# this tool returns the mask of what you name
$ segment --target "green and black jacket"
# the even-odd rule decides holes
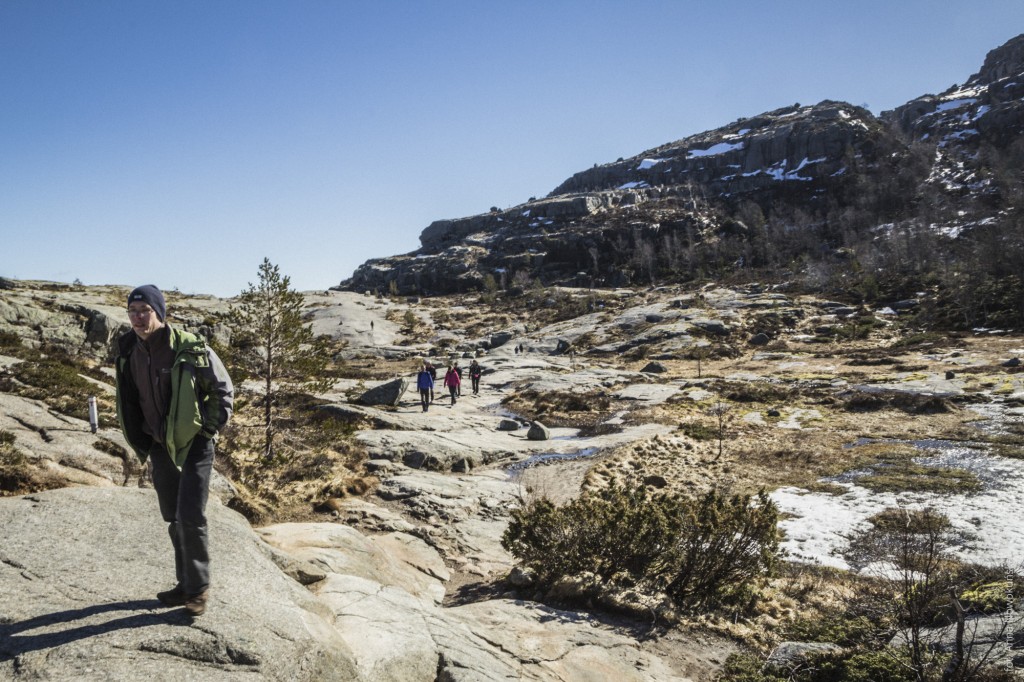
[[[164,447],[178,468],[183,464],[195,437],[200,434],[212,439],[229,420],[233,407],[233,385],[222,362],[201,337],[169,326],[169,342],[175,356],[171,373],[171,395],[164,424]],[[139,403],[138,390],[131,373],[129,359],[139,339],[133,330],[118,338],[118,355],[116,363],[116,398],[118,418],[125,438],[143,463],[147,460],[154,439],[144,432],[144,418]]]

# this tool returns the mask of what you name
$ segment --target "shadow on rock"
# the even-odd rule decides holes
[[[17,622],[0,624],[0,661],[11,659],[25,653],[56,647],[123,629],[136,629],[154,625],[179,624],[186,627],[191,621],[182,615],[178,618],[164,612],[156,613],[151,610],[162,607],[159,601],[152,599],[116,602],[45,614]],[[126,611],[137,612],[145,609],[148,613],[135,613],[103,622],[67,627],[79,621],[85,621],[102,614]],[[43,628],[48,631],[36,634],[20,634]]]

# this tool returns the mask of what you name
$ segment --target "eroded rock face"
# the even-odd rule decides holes
[[[546,284],[573,286],[629,286],[645,279],[644,268],[636,262],[659,260],[673,273],[685,260],[679,246],[718,242],[722,237],[755,244],[765,228],[765,215],[739,209],[745,201],[764,211],[771,205],[813,213],[823,192],[841,203],[870,186],[909,195],[931,192],[957,198],[941,211],[941,220],[954,224],[1004,220],[997,208],[1001,192],[1012,191],[1013,177],[1001,182],[1002,162],[992,160],[992,149],[1009,149],[1024,131],[1024,35],[990,52],[978,74],[939,95],[925,95],[880,116],[846,102],[824,101],[808,107],[795,103],[573,174],[544,198],[530,200],[513,208],[432,223],[421,234],[421,248],[409,254],[367,261],[340,289],[385,291],[395,285],[401,293],[440,294],[480,290],[496,283],[506,289],[514,274],[524,272]],[[935,212],[911,216],[898,212],[877,215],[877,222],[935,223]]]
[[[333,617],[323,604],[278,569],[243,517],[212,500],[209,508],[213,583],[207,614],[192,622],[181,609],[167,609],[155,599],[156,592],[174,585],[173,555],[153,491],[125,488],[87,488],[60,489],[18,498],[0,498],[0,630],[0,678],[9,679],[137,680],[146,679],[360,680],[349,647],[332,625]]]

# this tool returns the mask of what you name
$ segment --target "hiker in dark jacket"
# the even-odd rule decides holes
[[[472,386],[473,394],[479,394],[479,389],[480,381],[482,374],[482,367],[474,358],[469,366],[469,370]]]
[[[183,606],[192,617],[205,613],[210,582],[206,505],[214,457],[214,439],[229,420],[233,407],[233,385],[221,361],[200,337],[166,324],[166,304],[162,292],[152,284],[135,288],[128,297],[128,315],[133,330],[118,338],[116,369],[116,392],[117,414],[125,438],[143,464],[148,460],[162,518],[167,522],[175,557],[176,586],[156,595],[167,606]]]
[[[422,409],[424,412],[428,412],[428,407],[433,398],[433,391],[434,381],[430,371],[428,363],[424,363],[417,376],[417,387],[420,394]]]

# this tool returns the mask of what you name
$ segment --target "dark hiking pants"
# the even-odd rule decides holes
[[[431,389],[420,389],[421,404],[423,411],[427,411],[429,404],[432,399],[431,393],[432,393]]]
[[[186,594],[198,594],[209,587],[209,563],[207,523],[205,512],[214,458],[214,442],[202,436],[196,436],[181,470],[177,469],[164,448],[155,445],[150,455],[152,462],[152,479],[157,494],[162,517],[169,525],[168,529],[175,555],[175,570],[178,583]]]

